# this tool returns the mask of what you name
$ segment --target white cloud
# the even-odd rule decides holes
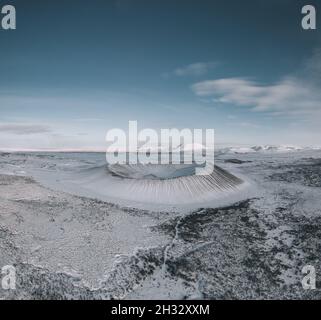
[[[214,62],[198,62],[196,63],[191,64],[175,69],[172,73],[176,76],[200,76],[208,73],[210,69],[215,67],[218,64]]]
[[[289,77],[270,85],[263,85],[257,82],[242,78],[229,78],[199,82],[192,86],[192,90],[199,96],[214,96],[217,102],[232,104],[239,106],[249,107],[255,111],[264,111],[276,115],[286,114],[303,115],[321,113],[321,94],[320,89],[311,82],[303,81],[294,77]]]
[[[295,73],[284,77],[278,81],[271,84],[263,84],[259,82],[245,78],[227,78],[204,81],[193,84],[192,89],[196,95],[203,97],[209,96],[216,103],[223,103],[239,106],[246,107],[253,111],[262,112],[266,112],[273,116],[297,116],[302,118],[317,119],[321,116],[321,48],[316,48],[310,58],[305,60]]]

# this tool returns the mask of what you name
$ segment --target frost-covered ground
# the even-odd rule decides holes
[[[216,157],[216,164],[238,176],[246,178],[251,187],[251,192],[241,194],[239,198],[233,197],[223,207],[219,202],[190,210],[161,210],[157,207],[130,206],[107,200],[66,185],[62,177],[101,166],[105,163],[104,154],[30,153],[0,153],[0,266],[11,264],[17,268],[17,289],[9,291],[0,289],[0,298],[15,299],[19,298],[62,299],[104,299],[115,298],[138,299],[168,298],[179,299],[203,298],[210,299],[321,299],[321,150],[279,150],[261,149],[248,150],[226,149]],[[314,265],[317,273],[317,290],[304,290],[301,285],[303,265]]]

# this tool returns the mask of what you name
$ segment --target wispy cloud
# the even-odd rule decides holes
[[[165,77],[176,76],[180,77],[189,76],[201,76],[207,74],[210,70],[218,65],[218,63],[216,62],[198,62],[177,68],[171,72],[162,74]]]
[[[19,135],[28,135],[33,134],[48,133],[52,130],[48,127],[43,125],[27,124],[0,124],[0,132]]]
[[[103,121],[103,119],[101,118],[75,118],[74,121],[79,122],[90,122]]]
[[[264,84],[254,80],[242,77],[224,78],[199,82],[192,85],[192,89],[197,96],[204,97],[211,97],[214,102],[222,103],[245,107],[258,112],[267,112],[273,116],[286,115],[312,116],[321,115],[321,92],[320,88],[321,80],[321,48],[317,48],[311,57],[305,61],[302,66],[298,68],[297,72],[291,75],[285,76],[279,80],[269,84]]]
[[[305,61],[305,66],[304,64],[305,70],[308,74],[318,78],[318,80],[320,80],[321,74],[321,48],[316,48],[313,53],[311,57]]]
[[[250,128],[257,129],[261,127],[260,125],[254,123],[248,122],[241,122],[239,125],[246,128]]]
[[[213,96],[218,102],[248,107],[255,111],[270,112],[275,115],[284,114],[308,114],[321,112],[321,93],[319,89],[311,83],[305,82],[293,77],[289,77],[270,85],[263,85],[257,82],[242,78],[227,78],[215,80],[210,80],[197,83],[192,86],[192,90],[199,96]]]

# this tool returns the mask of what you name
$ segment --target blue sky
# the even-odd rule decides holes
[[[15,5],[17,12],[17,29],[10,31],[0,30],[0,148],[58,148],[63,149],[74,148],[87,149],[104,148],[106,130],[117,127],[126,129],[130,120],[137,120],[141,128],[215,128],[216,142],[227,144],[275,144],[320,145],[321,93],[321,35],[318,20],[321,10],[321,1],[280,0],[264,1],[202,1],[139,1],[120,0],[108,1],[99,0],[87,1],[21,1],[0,1],[1,6],[8,3]],[[301,25],[301,7],[306,4],[314,4],[317,10],[317,30],[302,30]]]

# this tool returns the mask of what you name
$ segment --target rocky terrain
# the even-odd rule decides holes
[[[49,155],[5,154],[0,155],[0,266],[13,265],[16,269],[16,290],[0,290],[0,298],[5,299],[159,299],[321,299],[321,189],[321,151],[299,151],[294,153],[234,154],[220,155],[216,162],[248,178],[257,190],[257,195],[223,207],[207,207],[185,212],[146,210],[121,206],[101,200],[50,189],[36,181],[28,172],[29,165],[34,163],[47,169],[59,167],[59,160]],[[304,275],[301,268],[306,265],[313,265],[316,270],[316,290],[304,290],[301,283]]]

